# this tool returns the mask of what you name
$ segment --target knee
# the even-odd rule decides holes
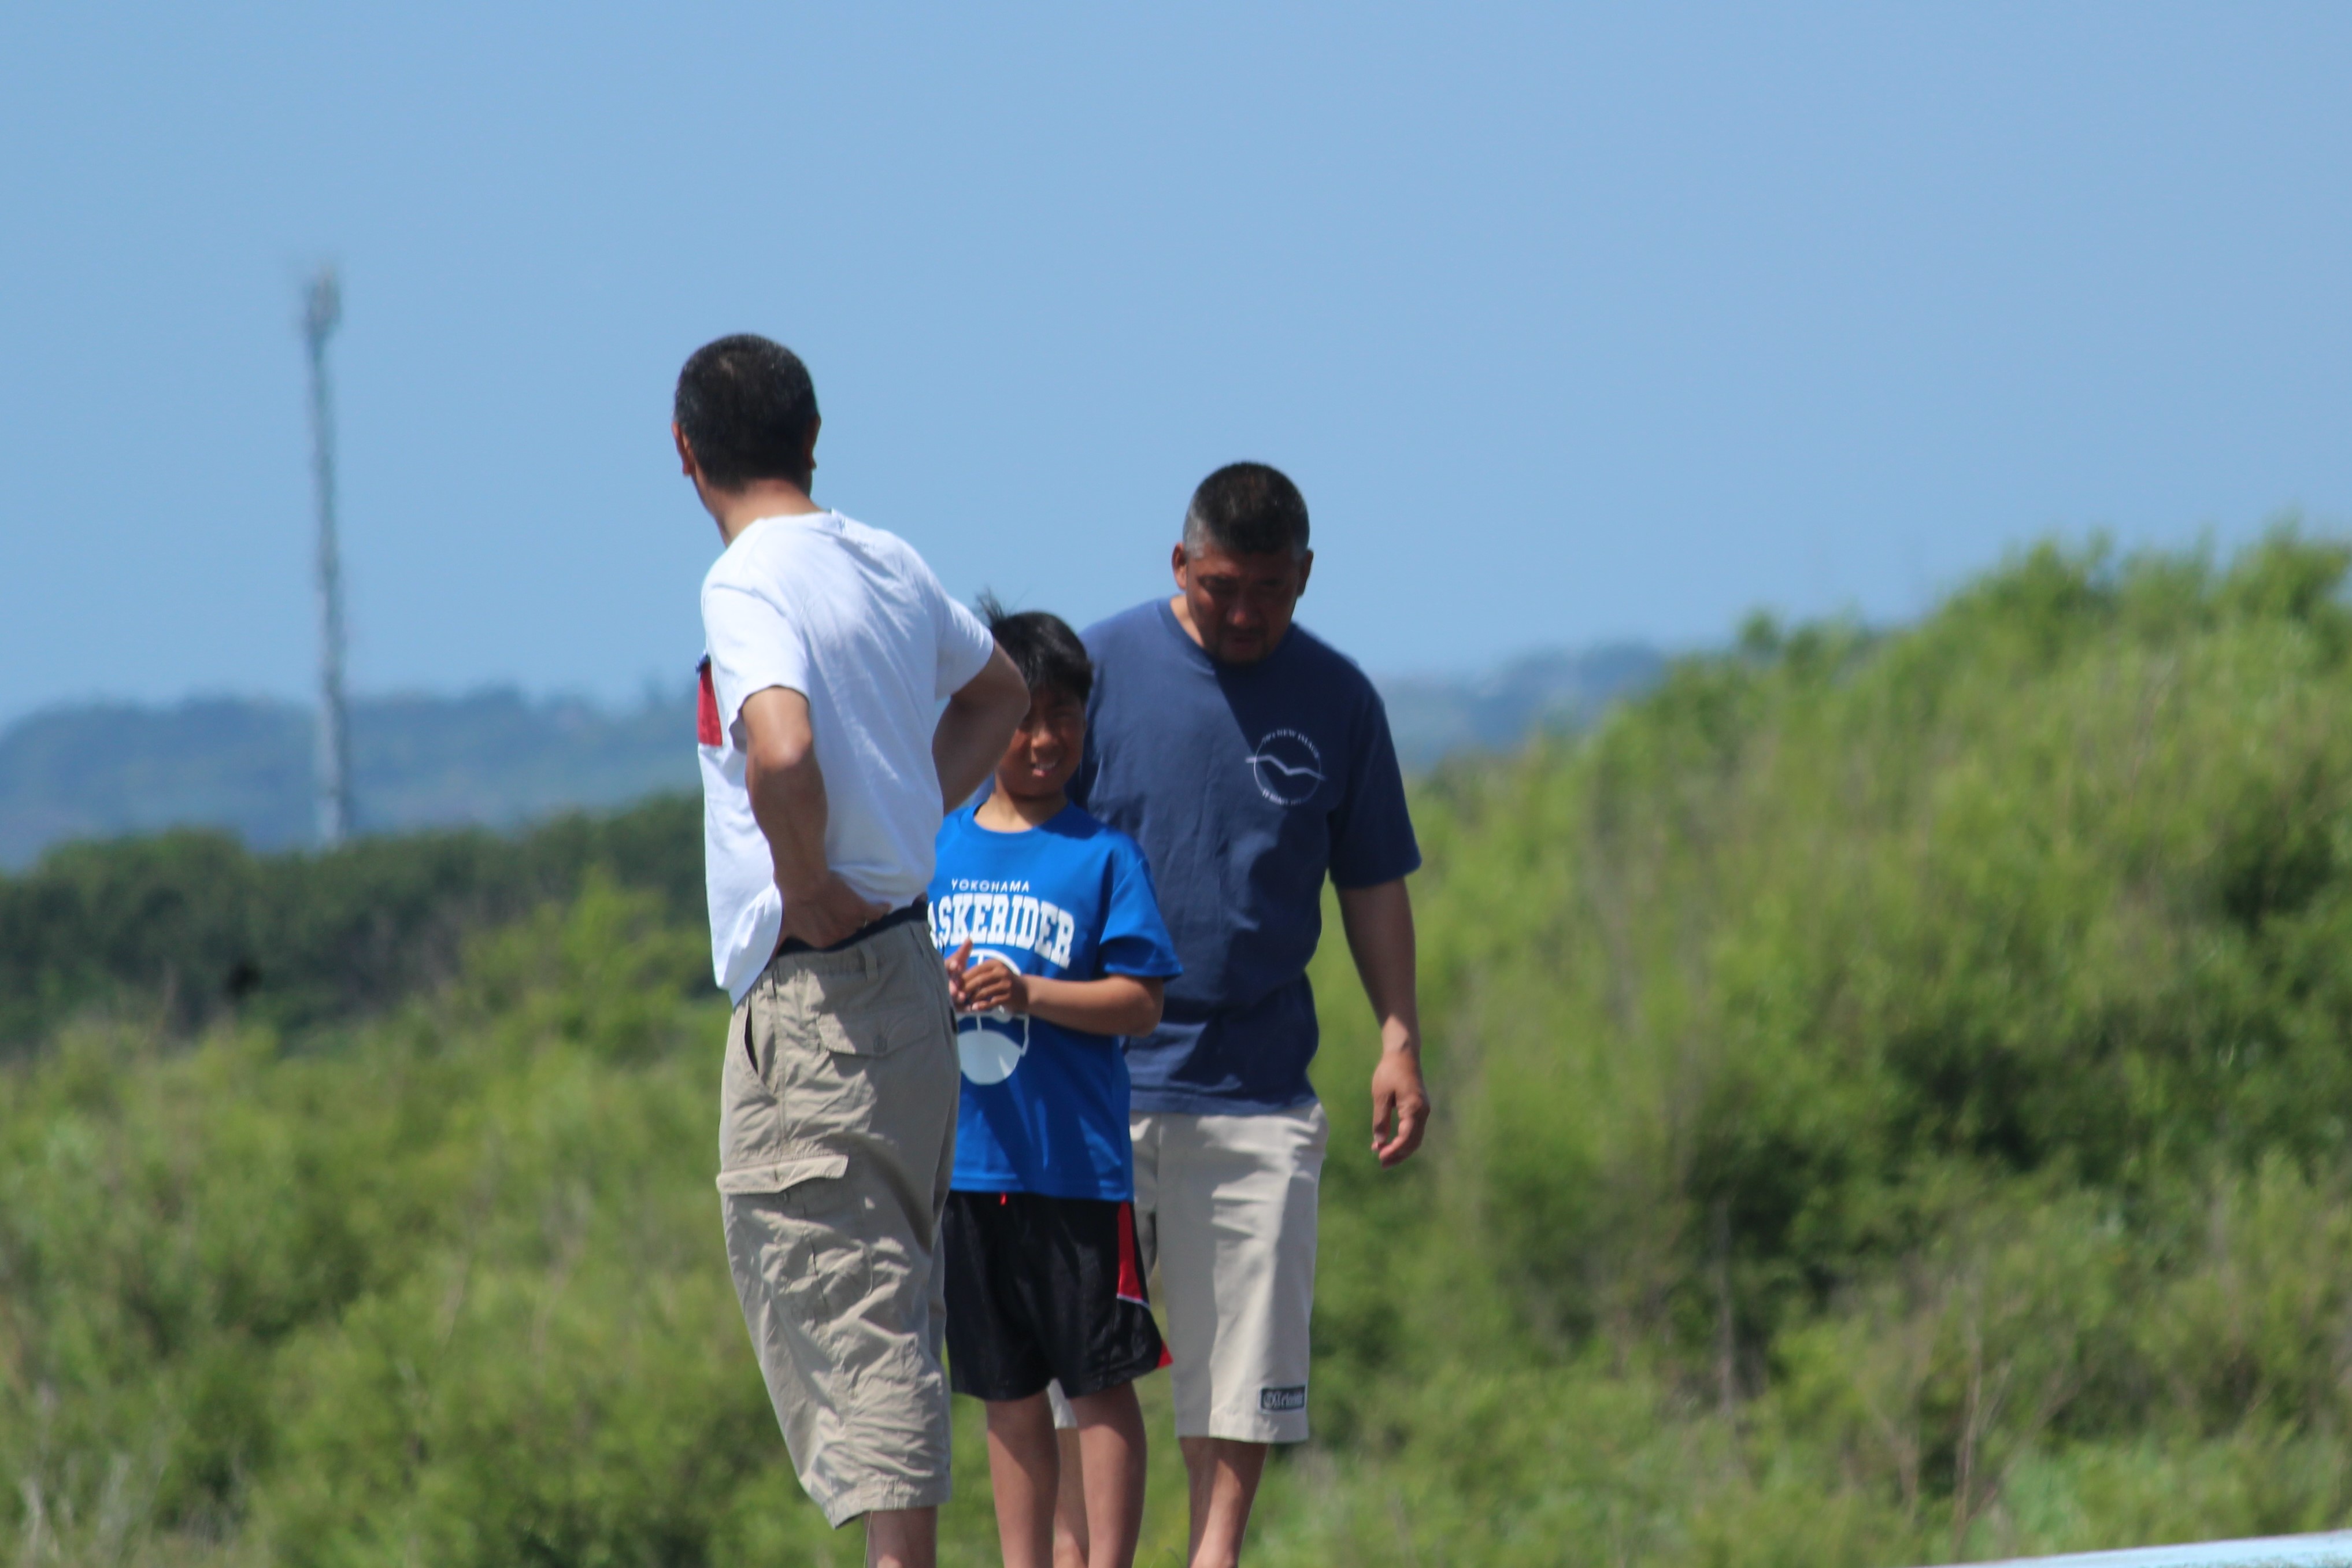
[[[1055,1448],[1056,1440],[1050,1406],[1044,1393],[1024,1399],[984,1401],[987,1429],[992,1437],[1007,1447],[1024,1450]]]

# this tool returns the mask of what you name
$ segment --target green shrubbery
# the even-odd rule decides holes
[[[184,1033],[228,1014],[296,1031],[379,1010],[453,977],[467,937],[575,893],[592,870],[656,894],[673,922],[690,924],[701,912],[699,806],[686,798],[660,798],[602,820],[569,815],[510,839],[475,830],[360,840],[330,852],[256,856],[222,833],[185,829],[142,840],[59,846],[23,877],[0,877],[0,1061],[36,1048],[48,1031],[80,1010],[104,1008]]]
[[[2342,1244],[2351,1085],[2352,724],[2341,548],[2279,538],[2221,572],[2194,561],[2035,553],[1897,637],[1753,627],[1738,656],[1696,662],[1590,737],[1434,781],[1420,899],[1451,1122],[1429,1172],[1429,1312],[1384,1332],[1414,1350],[1406,1383],[1440,1391],[1507,1365],[1515,1401],[1634,1381],[1679,1451],[1672,1505],[1627,1552],[1661,1561],[1887,1562],[2319,1523],[2352,1506],[2352,1259]],[[1573,1467],[1546,1462],[1521,1496],[1484,1499],[1417,1550],[1444,1552],[1510,1521]],[[1512,1474],[1456,1431],[1421,1453],[1409,1423],[1388,1485],[1459,1460]],[[1332,1383],[1360,1384],[1381,1362],[1339,1339]],[[1451,1474],[1436,1498],[1480,1497],[1473,1477]],[[1373,1531],[1353,1552],[1412,1560]]]
[[[2328,1526],[2352,1514],[2352,648],[2343,548],[2282,537],[2231,563],[2036,552],[1897,635],[1759,623],[1587,736],[1442,772],[1419,789],[1425,1006],[1441,1117],[1423,1159],[1383,1175],[1366,1154],[1371,1032],[1340,952],[1318,960],[1328,1040],[1317,1075],[1332,1112],[1314,1391],[1319,1441],[1276,1465],[1259,1510],[1257,1561],[1274,1563],[1887,1564]],[[193,1043],[130,1003],[65,1027],[0,1086],[0,1521],[29,1562],[646,1563],[856,1561],[793,1488],[730,1293],[711,1191],[719,1032],[686,873],[597,872],[584,851],[537,914],[469,925],[444,980],[355,1011],[225,1006]],[[993,1560],[975,1418],[963,1408],[950,1560]],[[1146,1562],[1178,1561],[1183,1494],[1158,1381]],[[81,851],[68,880],[95,889],[152,848]]]

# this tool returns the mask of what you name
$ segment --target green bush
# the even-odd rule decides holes
[[[23,876],[0,876],[0,1061],[30,1051],[75,1012],[97,1007],[184,1035],[227,1019],[297,1031],[378,1012],[453,978],[468,938],[578,893],[591,873],[655,894],[666,920],[683,928],[701,917],[699,804],[688,798],[660,798],[604,820],[568,815],[511,838],[474,830],[359,840],[331,852],[253,855],[224,834],[189,830],[142,840],[60,845]]]
[[[2034,551],[1900,633],[1759,623],[1585,736],[1441,771],[1415,787],[1428,868],[1414,883],[1437,1119],[1423,1156],[1383,1174],[1366,1152],[1374,1032],[1339,944],[1317,959],[1330,1116],[1313,1389],[1318,1439],[1270,1468],[1252,1555],[1266,1564],[1899,1564],[2342,1525],[2352,1512],[2352,717],[2346,548],[2284,533],[2234,560]],[[198,838],[66,852],[0,891],[0,958],[23,1052],[0,1082],[0,1529],[26,1563],[851,1563],[793,1484],[730,1291],[710,1184],[723,1004],[709,999],[687,815],[670,809],[535,840],[385,841],[349,859],[257,861]],[[976,1410],[961,1404],[946,1561],[994,1561]],[[1145,1563],[1181,1559],[1184,1490],[1157,1377]],[[266,954],[261,990],[227,1003],[215,970]]]

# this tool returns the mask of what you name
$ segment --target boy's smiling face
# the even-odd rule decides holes
[[[996,785],[1012,799],[1034,800],[1062,797],[1081,759],[1086,722],[1084,705],[1066,692],[1033,687],[1031,706],[995,771]]]

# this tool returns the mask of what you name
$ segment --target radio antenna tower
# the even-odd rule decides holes
[[[317,598],[320,637],[320,695],[314,765],[318,838],[322,847],[334,847],[343,841],[352,826],[349,739],[343,679],[345,633],[335,512],[334,431],[326,353],[328,340],[341,320],[340,290],[335,268],[328,264],[308,284],[300,323],[309,360],[313,469],[318,522]]]

